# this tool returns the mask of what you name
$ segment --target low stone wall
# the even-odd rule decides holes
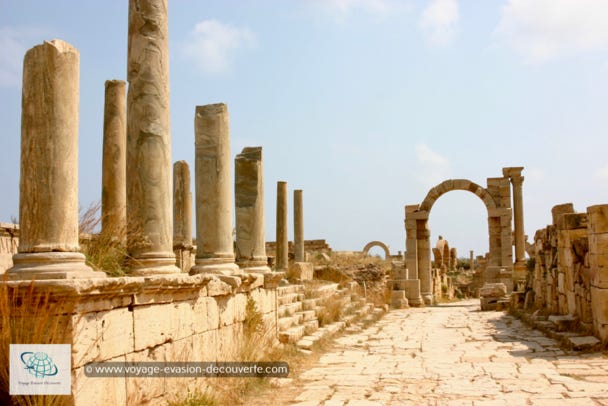
[[[566,315],[579,322],[581,327],[593,333],[604,341],[608,343],[608,205],[590,206],[585,213],[576,213],[571,203],[554,206],[552,210],[553,223],[535,233],[533,250],[534,270],[529,276],[527,286],[529,296],[525,302],[549,314]]]
[[[328,253],[332,252],[332,249],[324,239],[320,239],[316,240],[304,240],[304,250],[307,252],[323,252]],[[276,242],[266,242],[266,252],[268,256],[276,256]],[[294,245],[293,241],[288,241],[288,250],[290,254],[294,254]]]
[[[240,353],[244,339],[243,326],[246,316],[246,305],[249,298],[255,301],[257,309],[263,316],[267,329],[273,331],[270,338],[276,340],[276,328],[277,302],[276,289],[264,289],[264,275],[250,275],[236,287],[234,278],[226,282],[215,276],[205,275],[191,276],[180,274],[149,277],[127,277],[100,279],[60,280],[36,281],[34,294],[49,295],[55,305],[51,307],[57,320],[65,334],[53,341],[72,344],[72,391],[74,404],[133,404],[164,403],[182,398],[188,389],[192,391],[202,383],[201,378],[132,378],[128,377],[94,378],[85,376],[84,366],[89,362],[186,361],[190,362],[237,361],[244,359]],[[12,296],[15,292],[28,293],[31,282],[7,282]],[[261,352],[265,343],[259,343]]]

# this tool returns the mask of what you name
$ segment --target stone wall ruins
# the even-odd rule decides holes
[[[549,314],[566,315],[577,321],[584,330],[591,331],[605,342],[608,342],[608,257],[606,253],[608,249],[608,204],[588,207],[586,213],[576,213],[571,203],[554,206],[552,210],[553,223],[536,232],[534,238],[533,252],[534,270],[529,275],[527,286],[529,291],[526,303]]]

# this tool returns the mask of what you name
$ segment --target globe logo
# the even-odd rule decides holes
[[[29,373],[37,378],[42,378],[44,377],[57,375],[58,370],[50,357],[46,353],[42,352],[23,352],[21,355],[21,359],[26,369]]]

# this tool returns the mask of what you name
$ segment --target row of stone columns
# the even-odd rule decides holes
[[[131,275],[178,273],[173,245],[192,246],[192,204],[188,165],[182,161],[176,163],[174,169],[175,190],[172,190],[169,91],[167,0],[129,0],[127,94],[125,102],[126,83],[122,81],[107,81],[105,86],[102,194],[102,230],[111,231],[112,227],[126,227]],[[79,251],[78,208],[78,150],[79,54],[75,48],[59,39],[32,48],[24,58],[20,195],[21,241],[8,277],[45,279],[105,276],[85,265],[85,257]],[[195,108],[195,162],[197,255],[191,273],[235,274],[242,272],[235,261],[232,233],[232,221],[229,122],[226,104],[212,104]],[[264,227],[263,178],[261,148],[247,148],[236,158],[237,262],[247,271],[267,272]],[[297,258],[303,258],[302,191],[296,191],[296,222]],[[277,225],[277,240],[287,235],[285,221]],[[287,258],[277,260],[277,270],[287,269]],[[286,206],[277,208],[277,217],[286,215]]]

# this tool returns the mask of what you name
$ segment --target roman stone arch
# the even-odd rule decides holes
[[[388,246],[384,243],[380,241],[372,241],[365,245],[365,246],[362,251],[364,255],[368,255],[370,249],[376,246],[381,248],[385,253],[385,259],[388,260],[390,259],[390,251]]]
[[[485,188],[467,179],[459,179],[447,180],[430,189],[426,196],[420,205],[409,205],[405,207],[406,243],[406,266],[410,275],[420,280],[420,293],[426,304],[432,303],[431,258],[430,231],[428,227],[428,220],[430,212],[436,200],[446,193],[456,190],[461,190],[470,192],[477,196],[484,204],[487,210],[488,220],[489,248],[489,265],[492,275],[487,279],[500,279],[503,275],[510,274],[513,267],[511,215],[511,203],[510,180],[508,176],[500,178],[488,178],[488,187]]]
[[[469,191],[479,197],[483,202],[488,210],[495,209],[497,206],[495,201],[488,191],[479,185],[467,179],[457,179],[455,180],[447,180],[430,190],[420,206],[420,210],[430,212],[430,211],[436,200],[444,194],[450,191],[457,190]]]

